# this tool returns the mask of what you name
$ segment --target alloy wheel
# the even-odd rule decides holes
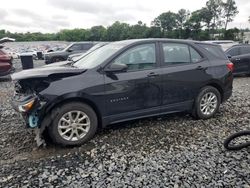
[[[208,116],[214,113],[216,109],[218,104],[218,100],[217,96],[213,93],[211,92],[206,93],[201,99],[200,104],[200,109],[203,114]]]
[[[80,111],[71,111],[66,113],[60,118],[60,119],[58,123],[58,132],[60,136],[64,139],[68,141],[78,141],[82,139],[89,131],[90,127],[90,119],[84,112]]]

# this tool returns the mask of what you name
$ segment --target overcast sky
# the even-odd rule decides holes
[[[106,26],[110,25],[117,20],[131,24],[135,24],[140,20],[150,26],[151,21],[160,14],[169,10],[175,12],[182,8],[192,11],[199,9],[204,6],[207,0],[5,0],[1,2],[0,11],[0,29],[5,29],[14,32],[28,32],[26,31],[35,32],[55,32],[65,28],[89,28],[95,25],[102,25]],[[250,28],[250,24],[248,22],[248,18],[250,15],[250,0],[236,0],[239,12],[234,21],[235,22],[229,24],[229,27]]]

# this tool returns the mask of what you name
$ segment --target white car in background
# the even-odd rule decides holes
[[[18,58],[20,58],[20,56],[23,56],[21,55],[26,56],[33,56],[33,59],[37,59],[37,51],[33,50],[31,50],[27,49],[29,50],[24,50],[19,53],[18,54]]]
[[[240,43],[232,40],[210,40],[208,41],[202,41],[204,42],[216,44],[220,45],[222,47],[223,51],[225,51],[231,47]]]

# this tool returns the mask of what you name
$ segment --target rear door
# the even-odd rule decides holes
[[[163,110],[168,111],[175,111],[190,109],[194,99],[197,95],[201,86],[207,81],[210,77],[206,72],[209,62],[202,55],[198,50],[191,46],[187,44],[183,43],[167,43],[163,42],[161,46],[162,46],[162,59],[161,63],[162,71],[163,102]]]

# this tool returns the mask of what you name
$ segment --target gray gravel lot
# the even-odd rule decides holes
[[[222,145],[225,138],[232,133],[241,130],[250,129],[250,77],[237,77],[234,82],[234,92],[232,98],[221,106],[220,112],[213,118],[209,120],[195,120],[187,114],[177,114],[144,119],[112,126],[99,132],[89,143],[77,148],[60,148],[50,144],[45,148],[36,148],[33,131],[24,128],[24,123],[19,115],[10,106],[10,98],[13,93],[13,84],[7,79],[0,79],[0,86],[0,187],[117,187],[241,187],[250,188],[250,148],[235,152],[226,151]],[[42,65],[43,61],[35,61],[36,66]],[[20,62],[16,61],[15,66],[20,68]]]

